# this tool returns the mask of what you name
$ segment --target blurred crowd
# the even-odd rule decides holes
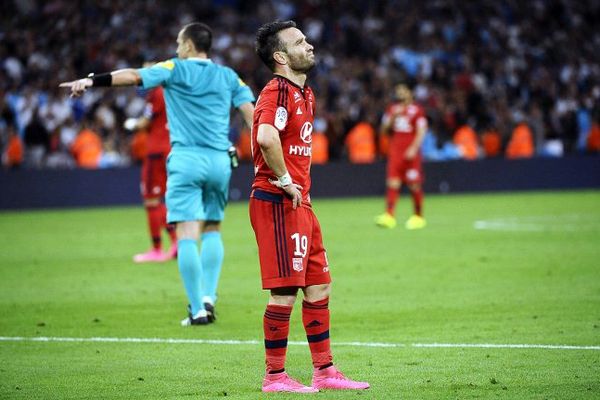
[[[0,145],[4,164],[38,168],[125,166],[135,162],[141,155],[135,149],[135,135],[122,126],[127,118],[140,116],[144,107],[143,92],[138,89],[93,89],[80,99],[69,99],[67,91],[58,89],[59,82],[126,67],[138,67],[147,61],[159,61],[175,56],[177,30],[192,20],[206,22],[215,30],[212,60],[232,66],[257,94],[271,75],[252,50],[256,29],[265,21],[294,19],[314,46],[318,62],[308,79],[317,94],[318,108],[315,130],[325,145],[323,160],[353,159],[353,145],[362,143],[361,151],[370,153],[370,157],[357,158],[358,162],[369,162],[385,156],[385,139],[378,136],[380,121],[397,83],[404,82],[412,86],[415,100],[425,108],[430,128],[422,149],[426,160],[442,160],[455,158],[561,156],[565,154],[600,150],[600,33],[600,0],[535,0],[425,1],[277,0],[201,0],[190,2],[107,0],[14,0],[0,2]],[[232,123],[231,138],[244,148],[248,134],[237,119]],[[97,156],[91,164],[81,161],[81,150],[93,145]],[[89,139],[78,140],[84,132]]]

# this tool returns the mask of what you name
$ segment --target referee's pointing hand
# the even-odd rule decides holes
[[[87,88],[93,85],[92,79],[88,78],[85,78],[77,80],[68,82],[59,83],[59,87],[63,87],[70,88],[71,92],[70,97],[80,97],[85,92]]]

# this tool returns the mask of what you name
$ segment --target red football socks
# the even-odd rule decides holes
[[[161,203],[153,206],[146,206],[148,221],[149,232],[151,237],[154,249],[160,249],[162,244],[161,229],[164,227],[169,235],[171,242],[176,243],[177,241],[175,228],[175,224],[167,224],[167,211],[165,203]]]
[[[423,192],[424,191],[421,189],[410,191],[413,199],[414,211],[414,213],[419,216],[422,216],[422,211],[423,197]]]
[[[176,244],[177,243],[176,230],[176,226],[173,222],[172,224],[167,224],[166,227],[167,232],[170,238],[172,244]]]
[[[284,372],[289,330],[290,318],[293,306],[276,305],[270,304],[266,308],[263,321],[263,325],[265,341],[266,361],[266,367],[267,373],[277,373]]]
[[[165,222],[165,216],[164,212],[159,204],[159,206],[146,206],[147,215],[148,219],[148,226],[154,249],[161,249],[161,229]]]
[[[387,188],[386,191],[386,209],[387,213],[393,216],[394,215],[396,203],[399,196],[399,190],[397,189]]]
[[[302,310],[302,318],[307,336],[313,364],[314,368],[320,368],[332,365],[332,357],[330,345],[329,331],[330,321],[330,315],[328,307],[328,298],[315,302],[303,301]]]

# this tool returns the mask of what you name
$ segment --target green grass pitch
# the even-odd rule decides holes
[[[373,387],[365,392],[324,392],[308,396],[316,398],[415,399],[600,399],[600,192],[594,191],[427,196],[425,206],[428,228],[418,231],[377,229],[372,218],[383,210],[383,198],[333,200],[313,199],[321,223],[334,281],[331,301],[333,350],[336,363],[350,377],[369,381]],[[220,286],[217,323],[208,327],[180,328],[187,304],[175,261],[159,265],[134,265],[130,257],[149,246],[142,207],[14,212],[0,212],[0,399],[219,399],[299,398],[303,395],[264,395],[259,391],[263,373],[262,320],[267,294],[260,290],[257,253],[245,203],[230,204],[224,226],[226,257]],[[305,383],[310,383],[311,367],[308,347],[302,343],[289,346],[287,372]],[[30,341],[20,338],[139,338],[215,340],[215,343]],[[290,341],[305,342],[298,306],[292,317]],[[510,345],[562,345],[576,348],[496,347],[468,347],[483,344]],[[397,213],[403,220],[410,212],[409,196],[401,196]],[[388,343],[396,347],[367,347],[368,343]],[[419,347],[436,343],[449,344],[457,347]],[[224,344],[225,339],[242,342]]]

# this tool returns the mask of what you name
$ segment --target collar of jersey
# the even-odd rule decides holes
[[[297,84],[292,81],[288,78],[278,74],[274,74],[275,77],[281,78],[287,81],[292,85],[302,90],[303,90],[307,87],[306,83],[304,87],[301,87]]]
[[[202,58],[194,57],[190,57],[186,60],[201,62],[211,62],[213,61],[209,58],[204,59]]]

